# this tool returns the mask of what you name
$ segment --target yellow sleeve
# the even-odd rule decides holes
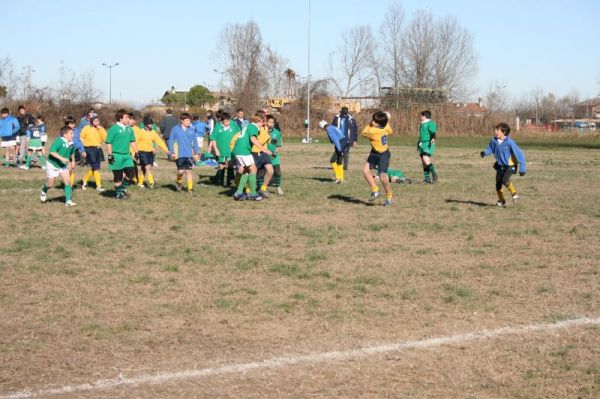
[[[153,142],[157,144],[162,150],[168,153],[169,151],[164,141],[160,137],[156,131],[152,131],[153,133]]]
[[[383,129],[383,130],[387,135],[391,135],[393,134],[393,130],[390,125],[389,122]]]
[[[80,135],[80,140],[83,146],[87,146],[87,138],[88,126],[86,126],[81,130]]]
[[[238,138],[238,137],[242,134],[238,132],[233,136],[231,142],[230,140],[230,145],[229,145],[231,150],[233,150],[233,149]]]
[[[361,135],[364,137],[369,138],[371,137],[371,131],[372,127],[370,126],[366,126],[363,130]]]

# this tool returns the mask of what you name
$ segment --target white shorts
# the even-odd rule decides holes
[[[45,144],[47,142],[47,138],[48,138],[46,134],[42,134],[40,138],[43,144]]]
[[[12,140],[10,141],[2,141],[1,146],[2,148],[13,147],[17,145],[17,140]]]
[[[255,164],[254,159],[252,155],[236,155],[235,157],[237,165],[247,167],[251,166]]]
[[[202,151],[203,144],[204,138],[205,137],[197,137],[197,141],[200,151]]]
[[[68,168],[66,167],[62,168],[58,168],[51,163],[52,162],[47,162],[46,169],[46,174],[48,178],[54,178],[59,177],[62,173],[66,171],[68,172]]]

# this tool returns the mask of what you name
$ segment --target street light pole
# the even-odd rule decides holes
[[[112,65],[109,65],[105,63],[101,64],[109,69],[109,104],[113,103],[112,102],[112,68],[113,68],[119,65],[119,63],[117,62]]]
[[[309,0],[308,3],[308,53],[307,62],[308,66],[307,81],[307,125],[306,142],[308,145],[311,141],[310,134],[310,121],[311,115],[310,111],[311,99],[311,87],[310,82],[311,84],[310,62],[311,48],[310,49],[311,43],[311,1]]]

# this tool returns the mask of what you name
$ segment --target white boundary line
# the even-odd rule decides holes
[[[326,362],[341,361],[385,353],[414,349],[424,349],[444,345],[491,339],[507,336],[538,332],[544,332],[581,326],[600,325],[600,318],[580,318],[550,323],[542,323],[500,328],[420,340],[413,340],[367,347],[344,351],[335,351],[303,355],[290,355],[254,362],[239,364],[234,364],[211,368],[187,370],[176,372],[165,372],[148,375],[142,375],[126,378],[119,374],[118,378],[98,380],[96,382],[76,385],[67,385],[60,387],[18,391],[0,396],[0,399],[18,399],[58,395],[79,392],[102,390],[119,387],[136,386],[148,384],[154,385],[164,383],[183,380],[195,380],[213,376],[228,374],[243,374],[256,370],[281,368],[285,366],[301,364],[314,364]]]

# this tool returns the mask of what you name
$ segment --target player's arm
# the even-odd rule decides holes
[[[435,141],[437,130],[437,126],[435,123],[431,122],[428,127],[430,135],[430,144],[436,143],[435,142]]]
[[[272,155],[272,152],[267,149],[263,147],[256,136],[251,136],[250,139],[251,143],[259,148],[260,152],[263,152],[269,155]]]
[[[169,155],[169,149],[168,149],[166,144],[165,144],[164,140],[162,140],[156,131],[153,131],[153,141],[165,154]]]
[[[486,148],[482,151],[481,150],[480,156],[483,158],[493,153],[494,148],[494,140],[492,139]]]
[[[511,145],[511,151],[516,157],[519,164],[519,175],[521,176],[525,175],[526,171],[526,162],[524,154],[520,148],[515,142],[511,140],[510,147]]]

